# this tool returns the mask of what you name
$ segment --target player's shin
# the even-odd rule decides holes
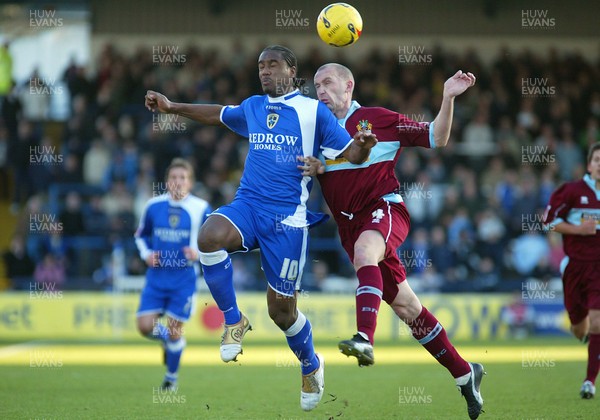
[[[219,251],[206,253],[200,252],[200,259],[202,266],[206,283],[217,305],[224,315],[226,324],[230,325],[238,323],[241,319],[241,315],[237,305],[236,297],[233,285],[233,273],[231,260],[228,254],[224,249]]]
[[[180,363],[181,356],[184,349],[186,345],[186,340],[182,337],[174,340],[168,339],[166,343],[166,359],[167,371],[165,379],[173,383],[177,382],[177,376]]]
[[[356,291],[356,312],[357,328],[358,332],[372,344],[374,343],[374,337],[377,321],[377,317],[381,302],[382,296],[383,282],[381,272],[379,266],[364,266],[357,271],[357,275],[359,282],[359,286]]]
[[[315,352],[312,337],[312,327],[309,321],[302,312],[298,311],[298,318],[292,326],[284,332],[286,336],[289,347],[298,359],[301,366],[302,374],[306,375],[316,370],[319,366],[319,362],[315,354]]]
[[[413,335],[426,350],[441,364],[448,369],[454,378],[459,378],[470,373],[471,370],[469,365],[458,353],[448,338],[445,330],[435,317],[423,306],[421,313],[409,325]]]
[[[151,333],[147,335],[148,338],[153,339],[159,340],[163,342],[166,342],[169,336],[169,332],[168,328],[157,320],[155,322],[154,320],[154,325]]]
[[[600,369],[600,334],[589,334],[588,351],[588,362],[587,369],[586,380],[594,384]]]

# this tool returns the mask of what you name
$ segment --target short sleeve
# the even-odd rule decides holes
[[[201,222],[201,225],[206,221],[213,210],[211,206],[207,204],[207,205],[203,214]]]
[[[567,184],[563,184],[552,194],[544,214],[544,223],[550,226],[556,225],[567,220],[567,217],[571,207],[568,191]]]
[[[224,124],[231,130],[243,137],[248,138],[249,134],[245,110],[246,108],[248,99],[243,101],[241,105],[233,105],[225,106],[221,109],[221,113],[220,118],[223,124]]]
[[[402,147],[416,147],[435,148],[434,133],[434,123],[424,122],[418,122],[411,119],[402,114],[394,113],[394,123],[396,124],[398,139]],[[389,115],[384,118],[390,118]]]
[[[332,112],[324,104],[319,102],[317,109],[317,132],[320,136],[320,148],[324,156],[328,159],[334,159],[341,155],[348,146],[352,143],[353,139],[344,128],[340,125]]]

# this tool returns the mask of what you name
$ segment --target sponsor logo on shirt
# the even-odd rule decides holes
[[[580,203],[583,204],[589,204],[589,201],[587,196],[581,196],[580,199]]]
[[[253,144],[252,149],[259,150],[274,150],[281,151],[283,146],[295,146],[299,138],[298,136],[268,133],[250,133],[248,138],[250,143]]]
[[[186,229],[175,229],[160,227],[156,227],[153,231],[154,236],[158,238],[161,242],[179,242],[182,240],[188,240],[190,236],[190,231]]]

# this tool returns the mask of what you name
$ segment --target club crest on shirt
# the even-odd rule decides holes
[[[179,215],[175,214],[171,214],[168,219],[170,228],[174,228],[177,227],[179,225],[180,219]]]
[[[266,119],[267,126],[269,129],[273,129],[277,123],[279,118],[279,115],[274,113],[271,113],[267,115],[267,121]]]
[[[372,128],[372,124],[367,120],[360,120],[357,125],[356,127],[358,131],[370,132]]]
[[[580,204],[589,204],[588,197],[586,196],[581,196],[580,199]]]

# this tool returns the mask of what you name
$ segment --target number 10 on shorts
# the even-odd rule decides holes
[[[296,281],[298,274],[298,260],[290,260],[289,258],[285,258],[283,262],[282,268],[279,277],[285,279],[292,281]]]

